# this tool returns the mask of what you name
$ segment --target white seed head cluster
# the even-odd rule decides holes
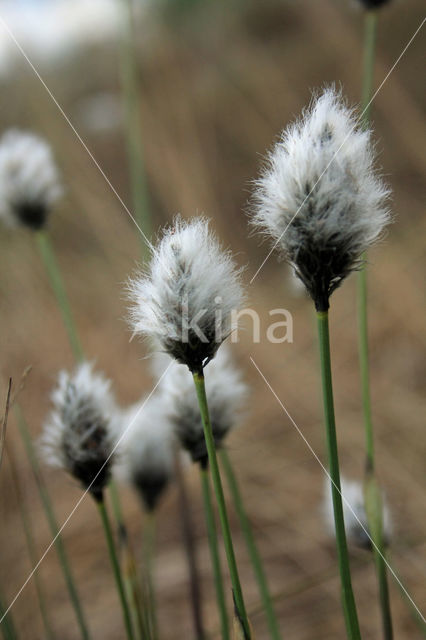
[[[160,383],[159,390],[162,401],[167,410],[176,435],[182,446],[190,455],[193,461],[205,465],[207,461],[207,453],[202,422],[196,392],[191,374],[185,367],[173,362]],[[241,415],[247,395],[247,385],[242,381],[240,373],[234,366],[231,361],[228,349],[225,344],[216,357],[207,367],[205,381],[212,431],[216,446],[220,447],[230,430],[236,426]]]
[[[363,548],[371,548],[371,543],[370,538],[367,534],[368,528],[367,518],[364,506],[364,498],[362,485],[358,482],[348,480],[343,477],[341,479],[341,490],[343,502],[343,507],[345,527],[346,534],[349,542],[356,546]],[[324,486],[323,514],[328,533],[332,536],[335,536],[334,518],[331,487],[328,479]],[[385,544],[389,543],[392,532],[392,525],[389,510],[386,504],[383,501],[383,535]]]
[[[205,219],[199,218],[188,223],[178,218],[172,227],[166,231],[154,253],[148,273],[141,274],[131,281],[129,286],[132,303],[131,324],[135,334],[152,339],[163,350],[179,362],[185,364],[193,371],[200,371],[206,363],[214,357],[220,345],[233,329],[231,312],[240,308],[243,298],[239,272],[236,268],[229,252],[223,251]]]
[[[175,442],[172,426],[167,414],[167,408],[161,398],[157,394],[148,399],[144,399],[122,412],[120,427],[117,461],[115,469],[118,477],[124,480],[134,487],[138,492],[146,509],[150,511],[154,510],[172,478],[174,469],[174,446]]]
[[[62,468],[70,473],[97,499],[102,498],[102,492],[109,480],[112,460],[111,456],[114,444],[115,423],[118,413],[110,387],[110,381],[100,374],[93,372],[92,364],[85,362],[77,367],[74,373],[70,374],[64,370],[59,373],[57,385],[51,396],[53,408],[45,424],[41,442],[42,452],[47,463],[53,466]]]
[[[0,219],[9,226],[15,227],[21,225],[36,229],[43,228],[51,208],[62,194],[62,189],[57,168],[49,145],[42,139],[34,134],[13,129],[5,133],[0,140]]]
[[[371,140],[371,132],[362,130],[353,112],[345,105],[340,94],[332,89],[326,89],[312,104],[299,120],[286,129],[270,154],[255,191],[253,221],[254,225],[273,238],[274,242],[304,284],[319,310],[327,310],[330,295],[350,272],[359,267],[362,253],[378,239],[389,220],[389,213],[385,203],[389,193],[374,169],[374,150]]]

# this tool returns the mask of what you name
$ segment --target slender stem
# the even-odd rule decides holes
[[[371,472],[374,471],[374,444],[370,390],[369,368],[368,345],[368,324],[367,301],[367,276],[365,263],[358,274],[358,320],[359,342],[359,358],[362,402],[364,422],[367,467]]]
[[[36,233],[36,237],[39,251],[43,261],[62,316],[74,357],[78,361],[83,360],[83,351],[76,330],[74,321],[62,278],[49,237],[46,231],[41,230]]]
[[[140,229],[149,240],[152,231],[146,175],[145,171],[142,138],[142,129],[139,98],[140,92],[137,63],[135,49],[135,33],[133,0],[123,0],[125,16],[125,32],[122,37],[121,56],[121,79],[122,89],[125,106],[125,133],[134,211]],[[141,235],[142,258],[146,257],[148,248],[145,238]]]
[[[210,469],[217,502],[224,543],[230,574],[236,613],[244,635],[245,640],[251,640],[251,632],[245,605],[233,546],[231,533],[217,458],[215,444],[211,426],[206,395],[204,377],[202,372],[194,372],[193,377],[198,399],[202,419]]]
[[[200,467],[200,473],[204,506],[208,536],[212,564],[214,576],[217,603],[220,616],[222,635],[222,640],[229,640],[229,624],[223,582],[222,570],[218,545],[214,510],[212,502],[211,490],[208,469]]]
[[[374,553],[377,574],[379,585],[379,593],[382,618],[383,632],[385,640],[393,640],[393,630],[390,603],[388,582],[387,575],[387,569],[385,561],[384,552],[381,555],[375,548]]]
[[[370,120],[372,91],[374,80],[374,71],[375,51],[376,41],[377,19],[377,13],[375,10],[365,11],[364,44],[363,79],[362,94],[362,101],[363,123],[364,127],[367,128]]]
[[[239,518],[241,527],[258,585],[261,598],[268,623],[271,638],[274,640],[280,640],[281,636],[268,585],[261,558],[256,544],[251,525],[245,510],[241,494],[233,468],[226,449],[221,449],[219,454],[233,500],[236,511]]]
[[[374,450],[373,429],[371,409],[369,370],[368,337],[367,292],[367,275],[365,263],[366,256],[363,254],[363,265],[358,275],[358,310],[359,354],[361,385],[362,402],[365,433],[367,465],[370,470],[374,470]],[[373,85],[377,16],[376,11],[365,11],[364,48],[363,79],[362,96],[363,128],[369,127],[371,109],[369,104],[371,99]]]
[[[318,311],[317,317],[323,396],[324,413],[329,464],[336,536],[337,550],[342,592],[342,601],[348,639],[353,640],[361,640],[360,632],[355,602],[352,587],[348,551],[345,531],[341,491],[336,429],[335,422],[331,367],[331,360],[329,336],[328,311]]]
[[[154,511],[150,511],[146,513],[145,525],[143,533],[144,567],[144,572],[146,584],[146,591],[148,610],[150,621],[151,636],[154,640],[158,640],[158,623],[156,611],[156,603],[154,582],[153,573],[153,562],[155,546],[155,540],[156,520]]]
[[[384,640],[393,640],[393,635],[388,584],[385,557],[386,552],[383,531],[383,506],[380,486],[373,473],[367,471],[364,482],[364,501],[369,531],[373,541],[373,551],[379,588],[379,597],[381,610]]]
[[[17,640],[17,635],[11,615],[10,611],[7,613],[7,606],[4,599],[2,594],[0,594],[0,628],[4,638],[4,640]]]
[[[109,487],[109,493],[114,517],[117,527],[123,580],[125,588],[126,596],[130,609],[134,633],[137,640],[142,640],[145,634],[143,617],[141,592],[136,569],[136,563],[134,553],[129,538],[127,528],[125,524],[119,492],[115,481],[111,480]]]
[[[186,486],[185,479],[182,470],[182,464],[179,452],[176,452],[175,459],[175,473],[178,491],[179,505],[179,512],[181,519],[182,530],[185,552],[187,559],[189,571],[191,602],[194,627],[197,640],[204,640],[206,636],[204,628],[202,609],[202,603],[201,582],[199,574],[196,551],[197,549]]]
[[[82,638],[85,640],[89,640],[90,636],[88,628],[74,581],[63,541],[50,498],[40,471],[38,461],[25,419],[19,405],[15,403],[14,408],[16,413],[18,428],[25,447],[26,451],[35,479],[36,483],[57,553],[66,584],[79,626]]]
[[[113,535],[109,518],[104,500],[96,500],[96,502],[103,526],[109,554],[114,576],[119,597],[122,609],[125,627],[128,640],[134,640],[130,612],[126,598],[125,591],[115,546]]]
[[[48,612],[46,605],[44,591],[38,569],[35,568],[38,562],[38,555],[33,534],[33,529],[28,509],[26,507],[26,503],[22,494],[19,476],[16,466],[15,458],[10,446],[7,449],[7,453],[12,480],[14,486],[28,551],[32,569],[36,569],[33,576],[41,615],[46,635],[49,640],[53,640],[54,636]]]
[[[368,331],[368,306],[367,273],[364,253],[363,260],[363,265],[358,276],[358,311],[359,353],[361,389],[366,448],[366,462],[367,476],[373,477],[375,472],[374,440],[371,403],[369,366]],[[385,550],[382,538],[382,507],[380,499],[372,503],[370,511],[369,525],[374,518],[377,524],[376,530],[380,530],[380,535],[375,535],[370,527],[371,532],[375,543],[374,554],[377,578],[379,587],[379,595],[384,636],[385,640],[391,640],[393,636],[389,594],[386,565],[383,558]],[[364,36],[364,50],[362,98],[363,126],[366,130],[370,124],[371,108],[370,104],[374,83],[374,71],[377,25],[377,10],[365,11]]]

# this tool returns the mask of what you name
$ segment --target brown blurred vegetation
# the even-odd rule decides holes
[[[249,235],[244,209],[263,154],[281,130],[309,101],[311,89],[332,82],[342,86],[351,103],[359,100],[362,46],[362,13],[347,0],[270,1],[241,3],[194,3],[184,12],[153,12],[137,27],[144,153],[155,230],[179,212],[186,217],[202,211],[213,218],[213,226],[247,269],[247,283],[263,260],[269,247]],[[269,309],[286,306],[294,317],[294,344],[251,343],[249,329],[234,350],[252,390],[247,423],[230,438],[229,445],[265,564],[285,638],[296,640],[340,640],[344,635],[334,548],[324,531],[319,510],[324,478],[321,468],[250,362],[252,356],[322,461],[324,454],[315,334],[310,303],[294,295],[284,267],[272,255],[249,290],[250,304],[260,313],[265,329]],[[396,217],[385,242],[369,256],[371,366],[378,467],[393,516],[395,531],[390,560],[420,609],[426,602],[425,479],[426,439],[424,284],[426,222],[422,200],[426,159],[421,139],[425,102],[422,69],[425,36],[421,32],[377,96],[372,113],[383,170],[394,191],[393,207]],[[122,284],[140,256],[139,236],[125,211],[24,59],[13,78],[1,88],[0,127],[19,126],[39,131],[51,141],[62,170],[68,194],[51,219],[51,232],[86,353],[113,380],[120,403],[130,403],[153,387],[143,346],[129,340]],[[16,387],[26,365],[34,366],[20,400],[35,439],[49,406],[48,395],[59,368],[72,366],[72,357],[57,308],[29,232],[0,231],[1,399],[5,398],[7,377],[12,376]],[[79,53],[59,70],[43,77],[122,198],[131,207],[123,134],[119,129],[98,133],[85,129],[81,102],[99,92],[119,92],[118,46],[107,45]],[[337,421],[343,474],[362,479],[364,454],[357,362],[355,276],[334,296],[331,315]],[[82,503],[63,532],[94,638],[115,639],[123,637],[121,616],[97,515],[89,498]],[[159,509],[157,582],[161,638],[193,638],[176,492],[173,487]],[[0,477],[1,582],[10,601],[26,579],[30,567],[6,455]],[[421,0],[396,0],[380,14],[376,81],[381,82],[424,16]],[[373,564],[367,553],[353,550],[353,575],[364,640],[376,640],[381,634]],[[79,637],[54,549],[48,553],[40,569],[58,639],[73,640]],[[21,485],[33,522],[40,556],[51,541],[31,472],[12,418],[7,438],[16,455]],[[197,473],[188,471],[202,573],[206,616],[211,630],[218,626]],[[32,581],[12,608],[22,638],[33,640],[44,637]],[[82,492],[62,473],[44,470],[60,523],[66,518]],[[236,518],[230,511],[248,610],[258,610],[259,599]],[[422,637],[393,581],[391,593],[397,639],[412,640]],[[134,494],[124,491],[126,518],[137,550],[141,534],[141,514]],[[257,612],[251,617],[258,638],[268,638],[264,617]]]

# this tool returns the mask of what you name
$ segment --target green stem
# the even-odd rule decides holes
[[[23,527],[25,537],[29,556],[32,568],[34,572],[33,576],[41,615],[46,635],[49,640],[53,640],[54,636],[45,601],[44,590],[41,581],[37,566],[38,560],[38,555],[34,538],[32,525],[29,513],[22,492],[18,474],[14,454],[9,446],[7,452],[11,474]]]
[[[220,455],[221,461],[227,480],[244,537],[258,585],[259,591],[268,623],[271,638],[274,640],[280,640],[281,636],[277,619],[275,613],[262,562],[255,540],[250,522],[246,513],[235,473],[233,469],[226,449],[220,449]]]
[[[37,457],[27,425],[19,405],[15,403],[14,407],[15,409],[19,431],[25,447],[26,451],[33,473],[48,523],[58,556],[65,581],[76,616],[82,637],[85,640],[90,640],[90,635],[74,581],[61,534],[59,528],[50,498],[43,480],[40,470]]]
[[[109,518],[103,498],[96,501],[103,526],[109,554],[118,593],[122,609],[125,627],[128,640],[134,640],[130,613],[126,598],[125,591],[115,546],[113,535]]]
[[[359,342],[359,358],[362,402],[364,422],[367,467],[372,473],[374,470],[374,443],[371,404],[369,370],[368,343],[368,325],[367,302],[367,276],[365,264],[358,274],[358,320]],[[365,255],[362,259],[365,260]]]
[[[355,601],[352,588],[349,560],[343,514],[336,430],[335,422],[331,367],[331,360],[329,334],[328,311],[318,311],[317,316],[317,321],[319,341],[324,413],[331,485],[339,569],[341,581],[342,595],[342,601],[347,633],[349,640],[361,640]]]
[[[145,237],[141,233],[142,257],[146,258],[148,248],[146,240],[150,238],[152,225],[150,215],[149,202],[142,141],[142,129],[139,98],[140,90],[138,75],[138,69],[135,50],[134,15],[133,0],[123,0],[126,24],[122,38],[121,55],[121,79],[122,89],[125,106],[125,133],[133,203],[137,222]]]
[[[135,557],[130,542],[126,525],[124,519],[119,492],[115,481],[111,480],[109,487],[109,493],[115,521],[117,526],[122,568],[122,574],[125,588],[126,596],[130,609],[132,619],[132,623],[136,639],[141,640],[144,636],[144,627],[140,586],[138,582]]]
[[[365,11],[364,44],[363,79],[362,94],[362,117],[364,129],[369,126],[370,119],[372,90],[374,81],[374,71],[375,51],[376,41],[377,19],[377,14],[375,10]]]
[[[202,372],[194,372],[193,377],[198,399],[203,426],[209,462],[218,508],[224,543],[230,574],[236,611],[244,636],[245,640],[251,640],[251,633],[246,611],[232,540],[231,532],[226,507],[219,467],[217,459],[214,439],[209,415],[208,406],[205,388],[204,376]]]
[[[374,467],[374,447],[369,374],[368,333],[367,298],[367,275],[365,263],[365,253],[362,257],[363,265],[358,276],[358,310],[359,354],[362,402],[365,433],[367,465],[372,472]],[[371,108],[370,102],[372,94],[374,73],[375,50],[377,17],[376,11],[365,11],[364,43],[363,83],[362,92],[362,122],[365,129],[369,127]]]
[[[62,278],[49,237],[46,231],[41,230],[36,233],[36,237],[39,251],[43,261],[62,316],[74,357],[78,361],[84,360],[83,351],[78,336]]]
[[[215,583],[216,595],[217,603],[220,616],[222,634],[221,636],[223,640],[229,640],[229,624],[223,583],[223,579],[218,544],[215,519],[211,493],[209,474],[207,468],[200,467],[200,472],[206,522],[212,564]]]
[[[389,593],[385,557],[386,552],[383,531],[383,506],[380,486],[373,473],[367,471],[364,482],[364,502],[369,532],[373,542],[372,546],[374,557],[379,588],[379,596],[382,619],[383,633],[385,640],[393,640],[393,635]]]
[[[383,547],[380,554],[377,549],[374,549],[374,554],[376,567],[376,571],[379,585],[379,593],[382,618],[383,632],[385,640],[393,640],[393,632],[388,583],[387,574],[387,569],[385,561],[385,551]]]
[[[156,603],[154,582],[153,573],[153,563],[155,544],[155,538],[156,520],[154,511],[146,512],[146,517],[143,534],[143,542],[144,572],[146,588],[146,593],[150,632],[151,636],[154,640],[158,640],[158,623],[156,611]]]
[[[185,552],[187,559],[189,572],[191,603],[194,625],[194,629],[197,640],[204,640],[206,637],[204,626],[202,607],[202,598],[201,583],[197,559],[197,548],[187,490],[179,450],[175,455],[175,472],[179,501],[179,512],[181,520],[183,539]]]
[[[4,640],[17,640],[17,635],[12,618],[10,612],[11,611],[7,612],[7,607],[4,600],[2,595],[0,595],[0,627]]]
[[[358,276],[358,309],[359,355],[362,401],[366,448],[366,467],[368,476],[374,476],[375,470],[374,444],[369,369],[367,281],[366,257],[364,253],[363,258],[363,265]],[[381,499],[372,503],[370,511],[369,524],[373,519],[377,522],[380,532],[380,537],[375,536],[370,527],[376,547],[374,553],[376,572],[379,588],[379,595],[383,627],[383,632],[385,640],[391,640],[393,636],[386,564],[381,554],[385,552],[381,534],[382,528],[382,514]],[[364,42],[363,81],[362,94],[362,122],[365,129],[369,127],[371,112],[371,99],[373,90],[377,25],[377,14],[375,10],[365,11]]]

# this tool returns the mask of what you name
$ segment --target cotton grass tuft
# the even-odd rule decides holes
[[[252,223],[272,238],[284,257],[293,267],[297,275],[301,279],[319,311],[328,310],[330,295],[354,269],[360,268],[362,253],[379,239],[385,226],[389,221],[389,213],[385,203],[389,193],[374,168],[374,150],[371,140],[371,132],[362,130],[353,111],[346,106],[341,95],[333,89],[328,89],[315,99],[299,120],[288,127],[270,153],[262,175],[256,184]]]
[[[146,511],[153,511],[157,506],[159,500],[173,477],[174,465],[174,440],[172,426],[167,414],[167,410],[162,399],[155,395],[147,400],[144,399],[122,412],[120,423],[121,439],[118,448],[116,471],[119,478],[124,480],[134,487],[140,496]]]
[[[196,392],[191,374],[186,368],[174,363],[168,370],[159,386],[159,391],[164,405],[168,408],[169,418],[172,424],[176,435],[182,446],[190,455],[194,462],[198,462],[204,466],[207,464],[207,452],[202,421]],[[208,375],[206,379],[206,390],[208,397],[210,418],[214,440],[217,448],[223,447],[223,442],[227,435],[237,424],[240,418],[248,392],[246,384],[242,381],[240,373],[232,363],[228,348],[224,345],[215,358],[208,366]]]
[[[130,297],[133,304],[131,311],[131,325],[135,334],[152,340],[164,351],[179,362],[187,365],[192,372],[200,371],[215,355],[220,345],[233,330],[231,312],[240,308],[243,300],[243,293],[240,281],[240,271],[236,268],[229,252],[223,251],[209,227],[208,221],[202,217],[187,223],[177,217],[173,226],[165,231],[162,239],[153,253],[152,261],[148,271],[137,276],[129,284]]]
[[[350,481],[341,476],[341,490],[343,498],[343,504],[345,527],[347,537],[349,542],[356,546],[367,549],[371,548],[371,542],[369,536],[365,533],[369,531],[368,527],[367,518],[364,506],[364,497],[362,484],[356,481]],[[330,537],[335,535],[332,498],[329,481],[327,480],[324,486],[323,514],[325,524]],[[386,504],[383,504],[383,535],[384,543],[388,544],[391,538],[392,532],[392,524],[389,510]]]
[[[63,193],[58,171],[49,145],[41,138],[33,134],[15,129],[11,129],[4,134],[0,140],[0,219],[9,227],[25,226],[35,230],[44,227],[50,210]]]
[[[110,477],[115,431],[116,433],[117,408],[110,388],[112,383],[100,374],[93,372],[92,364],[85,362],[77,367],[74,373],[70,374],[64,370],[59,373],[57,385],[51,396],[53,408],[45,424],[41,442],[41,450],[46,461],[49,465],[66,470],[81,483],[83,487],[91,493],[95,499],[100,500]]]

